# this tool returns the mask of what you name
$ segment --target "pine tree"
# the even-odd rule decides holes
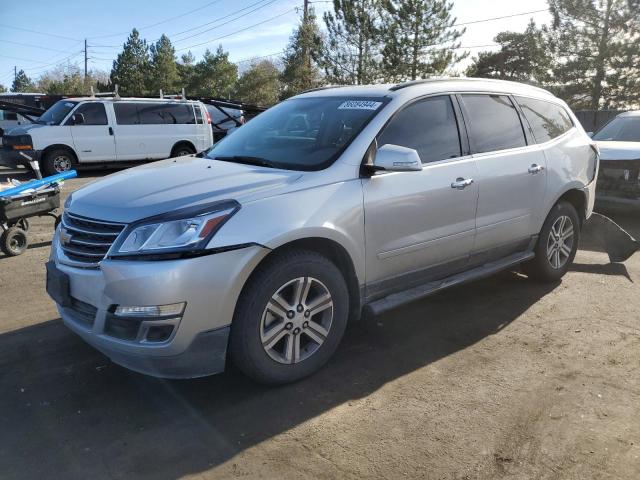
[[[193,95],[204,96],[229,97],[233,90],[237,80],[238,72],[237,66],[228,59],[229,54],[223,50],[221,44],[214,54],[206,49],[203,59],[195,65],[195,72],[192,85],[188,88]]]
[[[322,38],[317,24],[314,10],[310,8],[307,15],[302,20],[300,24],[291,36],[283,58],[283,71],[281,76],[282,88],[281,95],[283,99],[297,94],[305,90],[317,87],[322,83],[321,75],[316,63],[322,53]]]
[[[385,45],[382,51],[382,69],[385,79],[391,81],[412,80],[426,76],[441,74],[456,63],[466,57],[466,54],[456,55],[454,50],[461,45],[456,41],[464,34],[464,29],[460,30],[453,28],[456,19],[451,16],[452,3],[446,0],[383,0],[383,18],[382,29],[384,33]]]
[[[551,33],[551,45],[557,61],[553,67],[557,92],[574,108],[589,108],[593,110],[615,108],[625,108],[640,101],[640,17],[639,2],[635,0],[549,0],[553,21]]]
[[[139,32],[134,28],[123,46],[122,52],[118,54],[117,59],[114,61],[110,77],[111,83],[119,85],[119,92],[123,95],[133,96],[142,95],[149,93],[149,78],[151,73],[149,55],[149,51],[146,40],[140,38]]]
[[[249,68],[240,76],[236,85],[235,97],[244,102],[257,105],[270,106],[277,102],[280,94],[280,72],[271,60],[263,60],[258,62],[253,62]]]
[[[34,85],[31,79],[27,76],[25,72],[21,68],[17,73],[12,85],[11,90],[13,92],[19,93],[20,92],[28,92],[34,90]]]
[[[523,33],[507,31],[501,32],[493,40],[500,45],[500,50],[495,52],[480,52],[466,71],[466,76],[473,77],[494,78],[542,84],[549,80],[550,69],[552,64],[552,59],[549,49],[546,29],[539,29],[532,19]]]
[[[175,56],[175,50],[167,36],[163,34],[157,42],[150,47],[151,59],[151,91],[155,93],[161,89],[165,92],[173,93],[179,89],[181,83]]]
[[[188,95],[194,93],[191,89],[195,83],[194,76],[195,78],[195,57],[190,51],[182,55],[179,62],[177,62],[177,69],[180,80],[179,82],[181,86],[186,87]]]
[[[8,90],[6,88],[3,84],[0,84],[0,93],[4,93]]]
[[[380,0],[333,0],[333,12],[325,12],[324,19],[327,29],[327,38],[321,61],[322,66],[330,83],[343,84],[362,84],[373,83],[379,79],[379,59],[380,47],[379,12]]]

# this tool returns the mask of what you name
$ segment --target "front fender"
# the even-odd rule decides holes
[[[215,248],[241,244],[254,243],[273,249],[296,240],[311,238],[324,238],[340,244],[346,251],[352,260],[355,272],[360,284],[364,283],[365,274],[364,263],[364,219],[362,185],[360,179],[354,179],[269,197],[243,204],[241,208],[221,229],[213,238],[208,248]]]

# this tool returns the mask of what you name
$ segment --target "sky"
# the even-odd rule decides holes
[[[163,33],[170,37],[179,55],[191,51],[198,60],[207,48],[214,50],[220,44],[229,52],[231,61],[238,62],[241,69],[246,66],[251,58],[277,54],[285,48],[291,33],[298,23],[303,0],[186,0],[179,2],[172,0],[111,0],[107,3],[88,0],[68,0],[56,2],[49,0],[28,1],[28,5],[14,0],[0,0],[0,83],[9,88],[13,80],[14,66],[25,71],[33,79],[60,63],[72,63],[83,67],[85,37],[88,45],[89,69],[110,71],[113,60],[121,48],[132,28],[136,27],[147,41],[155,41]],[[509,18],[466,25],[466,32],[461,39],[462,46],[467,47],[472,56],[479,51],[496,49],[490,46],[496,33],[506,30],[522,32],[532,17],[539,25],[550,21],[546,0],[515,1],[511,0],[474,1],[470,0],[454,0],[453,14],[458,24],[528,12],[540,12]],[[327,1],[312,2],[322,27],[322,12],[332,8],[332,3]],[[470,58],[456,67],[462,69],[470,62]]]

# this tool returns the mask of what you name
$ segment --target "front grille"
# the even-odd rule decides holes
[[[75,262],[81,263],[87,266],[95,266],[103,259],[118,236],[124,228],[124,224],[92,219],[65,212],[63,216],[60,243],[66,257]]]

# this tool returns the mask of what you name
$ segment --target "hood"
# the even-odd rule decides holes
[[[600,156],[601,160],[640,160],[640,142],[603,141],[596,141],[600,151]]]
[[[127,223],[182,208],[199,205],[221,200],[235,200],[241,203],[249,198],[253,199],[273,194],[276,189],[285,190],[303,175],[299,172],[266,168],[187,156],[152,163],[113,174],[92,183],[74,192],[69,210],[76,214],[96,219]]]
[[[37,124],[25,124],[23,125],[17,126],[10,128],[5,131],[5,135],[20,135],[29,134],[32,130],[44,127],[47,125]]]

